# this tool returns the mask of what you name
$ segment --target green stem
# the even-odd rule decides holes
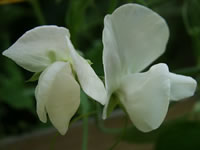
[[[194,44],[194,49],[196,53],[197,59],[197,66],[200,67],[200,37],[198,36],[192,36],[193,46]]]
[[[84,114],[87,114],[89,110],[89,104],[87,96],[82,92],[81,95],[81,105],[82,115],[86,116],[84,117],[83,118],[83,128],[82,143],[82,150],[87,150],[88,146],[88,124],[89,126],[88,121],[88,116]]]
[[[83,135],[82,140],[83,138],[82,145],[82,150],[87,150],[88,144],[88,117],[84,117],[83,122]]]
[[[199,29],[197,32],[197,29],[193,27],[191,27],[189,19],[189,14],[188,9],[189,1],[187,0],[185,0],[182,8],[182,16],[184,25],[186,29],[186,30],[190,36],[192,40],[193,43],[192,43],[194,47],[192,48],[194,48],[197,61],[197,66],[200,67],[200,40],[199,36],[200,34]],[[200,3],[196,3],[197,5]]]
[[[54,133],[56,134],[53,138],[50,144],[50,150],[55,150],[56,140],[59,135],[59,133],[58,132]]]
[[[113,150],[120,142],[121,141],[121,137],[119,137],[116,141],[109,149],[109,150]]]
[[[86,114],[82,114],[78,116],[72,120],[70,121],[70,125],[81,119],[85,118],[86,117],[90,117],[88,116],[96,114],[96,111],[91,111],[93,112],[89,112]]]
[[[102,112],[100,104],[96,103],[97,116],[96,120],[97,118],[96,122],[97,120],[97,126],[102,132],[110,134],[116,134],[114,135],[120,134],[123,130],[123,128],[114,128],[116,129],[112,128],[109,128],[105,127],[102,118],[101,120]]]
[[[46,23],[45,18],[44,20],[44,16],[41,10],[38,0],[29,0],[29,1],[33,8],[36,16],[40,25],[45,25]]]

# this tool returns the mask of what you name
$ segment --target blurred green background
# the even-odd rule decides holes
[[[132,2],[144,5],[152,9],[165,18],[169,26],[170,32],[170,39],[165,54],[154,62],[163,62],[168,64],[172,72],[180,73],[184,75],[188,75],[194,77],[198,82],[200,79],[200,0],[0,0],[0,51],[1,53],[10,46],[25,32],[39,25],[54,25],[63,26],[69,28],[71,35],[72,42],[78,50],[82,51],[85,57],[93,62],[92,67],[99,76],[103,76],[102,57],[102,40],[103,20],[105,15],[113,12],[113,10],[123,4]],[[0,54],[0,65],[1,69],[0,76],[0,139],[8,136],[21,134],[49,126],[49,124],[44,124],[39,121],[35,109],[34,88],[37,83],[25,83],[31,77],[31,73],[22,69],[13,62]],[[196,102],[195,109],[184,117],[176,121],[163,126],[157,131],[147,135],[139,132],[131,127],[122,139],[128,142],[137,142],[156,141],[156,149],[163,150],[182,149],[195,149],[200,148],[200,128],[199,115],[200,111],[199,94],[199,89],[198,87],[195,98]],[[176,147],[176,142],[183,146]],[[165,142],[172,140],[171,145]],[[186,143],[192,147],[179,143]],[[138,139],[131,135],[137,135]]]

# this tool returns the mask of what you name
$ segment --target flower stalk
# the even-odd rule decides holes
[[[29,1],[33,8],[38,21],[40,25],[45,25],[46,23],[45,19],[39,4],[38,0],[29,0]]]
[[[88,114],[89,110],[89,102],[87,97],[82,91],[81,96],[81,105],[82,115],[84,115],[83,120],[82,118],[83,122],[83,126],[82,139],[82,150],[87,150],[88,148],[88,135],[89,131],[88,126],[89,126],[88,121],[88,115],[85,114]]]

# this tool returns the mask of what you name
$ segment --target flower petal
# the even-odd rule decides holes
[[[63,60],[67,59],[68,55],[68,49],[67,49],[65,37],[70,35],[68,29],[62,27],[52,26],[41,26],[33,29],[27,32],[23,35],[9,48],[5,51],[2,54],[10,58],[14,61],[19,65],[25,69],[32,72],[39,72],[43,71],[46,67],[54,61],[57,60]]]
[[[135,125],[138,129],[144,132],[147,132],[155,129],[158,128],[163,121],[167,113],[168,108],[169,104],[170,92],[170,87],[169,74],[167,65],[163,64],[158,64],[153,66],[152,66],[148,72],[142,73],[137,73],[132,75],[128,75],[123,81],[120,89],[118,92],[119,97],[121,102],[124,106],[131,120]]]
[[[95,100],[99,102],[103,105],[105,104],[106,92],[103,82],[100,80],[92,68],[86,60],[77,53],[72,44],[69,38],[67,37],[66,36],[67,42],[67,44],[69,48],[72,59],[72,63],[73,67],[77,74],[78,78],[79,81],[82,87],[84,92],[89,96],[93,98]]]
[[[170,96],[171,100],[177,101],[178,100],[189,97],[193,96],[197,86],[197,82],[192,78],[187,76],[179,75],[178,74],[170,73],[169,78],[170,78],[171,88],[171,92]]]
[[[39,117],[41,121],[46,122],[46,111],[52,123],[58,130],[61,134],[65,134],[68,128],[68,125],[70,120],[77,110],[79,106],[80,102],[80,89],[79,85],[74,78],[72,72],[71,73],[71,68],[69,63],[61,62],[56,62],[51,65],[41,74],[35,94],[36,94],[37,104],[37,112]]]
[[[115,39],[115,38],[112,31],[111,23],[108,23],[109,21],[109,16],[107,16],[104,21],[105,27],[103,30],[103,42],[104,46],[103,55],[103,62],[105,78],[105,85],[109,95],[119,87],[120,76],[121,77],[123,73],[122,70],[122,62],[120,61],[120,57],[118,52],[116,51],[118,50],[117,45],[113,39]],[[108,21],[106,21],[107,19]]]
[[[120,7],[114,11],[112,15],[107,15],[104,20],[103,41],[104,48],[103,55],[103,60],[105,73],[106,85],[111,90],[116,84],[119,77],[125,75],[130,72],[133,73],[139,72],[145,68],[162,54],[165,50],[166,44],[168,40],[169,34],[168,26],[163,18],[156,13],[149,9],[143,6],[136,4],[127,4]]]

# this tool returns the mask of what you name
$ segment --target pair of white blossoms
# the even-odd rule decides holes
[[[162,54],[165,50],[169,35],[169,29],[164,19],[153,11],[143,6],[136,4],[126,4],[115,10],[111,15],[107,15],[104,20],[103,39],[103,61],[105,76],[105,86],[95,73],[87,61],[76,52],[70,40],[70,35],[68,29],[62,27],[52,26],[43,26],[37,27],[27,32],[14,43],[10,48],[3,52],[4,55],[12,59],[19,65],[25,69],[32,72],[41,72],[35,92],[37,103],[37,112],[39,117],[42,122],[46,122],[48,115],[52,123],[58,130],[61,134],[65,134],[68,128],[69,121],[76,112],[80,104],[80,86],[87,95],[104,105],[103,119],[107,117],[107,109],[109,101],[113,94],[117,97],[126,110],[131,120],[140,131],[147,132],[158,128],[165,118],[168,108],[170,100],[177,100],[192,96],[194,94],[197,84],[195,80],[190,77],[170,73],[166,64],[158,64],[154,65],[146,72],[138,73],[143,70]]]

